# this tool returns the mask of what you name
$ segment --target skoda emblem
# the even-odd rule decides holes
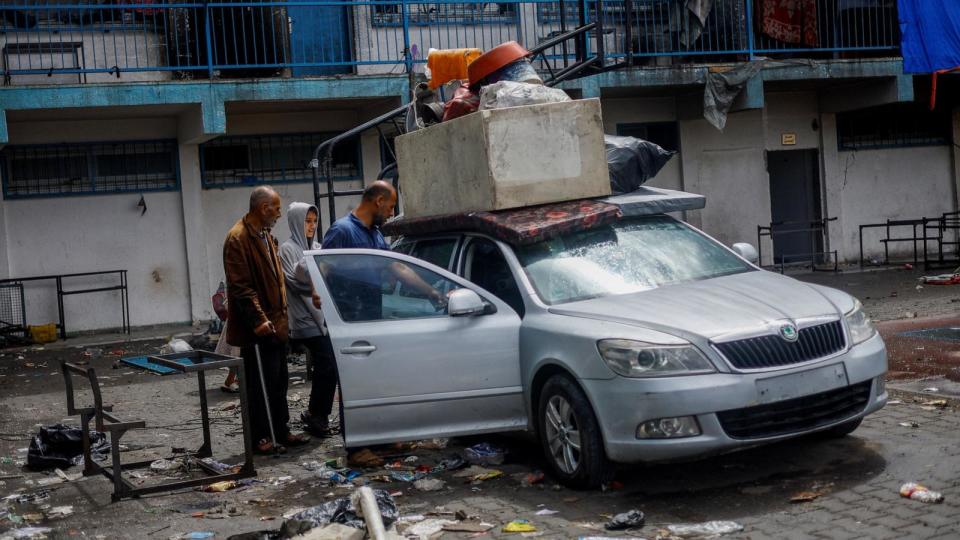
[[[781,337],[785,340],[789,342],[796,342],[799,336],[798,331],[795,325],[788,323],[780,326],[779,331]]]

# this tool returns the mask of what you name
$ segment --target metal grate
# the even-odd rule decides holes
[[[309,167],[313,151],[322,142],[336,135],[336,133],[301,133],[295,134],[238,136],[220,137],[202,145],[200,154],[202,181],[204,188],[243,186],[265,183],[281,183],[312,182],[312,171]],[[354,180],[362,178],[361,151],[359,139],[341,142],[334,148],[332,172],[335,179]]]
[[[931,111],[919,103],[905,103],[888,105],[840,113],[836,114],[838,145],[838,150],[857,150],[922,146],[949,145],[951,138],[951,116],[949,111]]]
[[[5,199],[112,193],[175,190],[179,187],[178,161],[175,141],[162,140],[158,141],[37,145],[10,145],[0,151],[0,168],[3,174],[3,190]]]
[[[0,285],[0,336],[14,336],[22,338],[26,337],[25,307],[23,287],[22,283],[4,283]]]
[[[849,418],[863,411],[869,399],[872,381],[868,381],[830,391],[759,406],[719,412],[717,416],[723,429],[728,436],[738,439],[751,439],[778,436],[810,430]]]
[[[845,345],[844,330],[839,320],[828,323],[801,329],[797,341],[789,342],[777,335],[769,335],[716,344],[716,348],[723,354],[735,369],[763,369],[800,363],[828,356],[842,350]]]

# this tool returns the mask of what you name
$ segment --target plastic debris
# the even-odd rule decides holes
[[[935,400],[930,400],[922,402],[921,405],[929,407],[940,408],[947,408],[948,404],[947,400],[943,399],[939,399]]]
[[[520,483],[522,487],[530,487],[542,483],[544,479],[544,473],[540,471],[536,471],[531,473],[519,473],[512,476]]]
[[[908,498],[926,503],[941,503],[944,499],[942,493],[929,490],[927,487],[917,483],[910,482],[901,485],[899,492],[902,497]]]
[[[503,475],[502,471],[496,470],[485,472],[474,476],[470,479],[472,483],[479,483],[501,477]]]
[[[444,526],[457,524],[457,522],[452,520],[437,518],[431,518],[411,525],[403,530],[403,536],[407,538],[426,539],[435,538],[438,533],[443,530]]]
[[[23,539],[46,538],[46,534],[51,532],[53,529],[46,527],[23,527],[25,528],[13,529],[3,533],[11,538],[18,540]]]
[[[535,526],[527,520],[523,519],[517,519],[519,520],[514,520],[508,523],[502,528],[502,532],[509,533],[515,533],[536,532],[537,530]]]
[[[709,521],[707,522],[691,524],[667,525],[667,530],[674,536],[685,538],[712,537],[743,531],[743,526],[737,522],[729,521]]]
[[[150,465],[150,470],[154,472],[166,474],[174,474],[184,469],[185,465],[183,462],[175,460],[160,459],[153,461]]]
[[[74,513],[74,509],[72,505],[67,505],[63,506],[58,506],[54,507],[45,513],[48,519],[56,519],[68,517]]]
[[[930,387],[922,389],[922,392],[935,393],[939,392],[939,388],[935,387]]]
[[[898,424],[898,425],[902,427],[913,428],[919,428],[919,423],[910,421],[911,422],[902,422]]]
[[[631,510],[627,512],[615,515],[604,527],[608,530],[622,530],[634,528],[642,528],[645,522],[645,517],[644,513],[638,510]]]
[[[187,533],[179,537],[183,540],[203,540],[208,539],[214,537],[216,533],[207,531],[196,531]]]
[[[76,427],[59,424],[41,427],[37,434],[33,437],[27,450],[27,467],[37,470],[57,468],[67,468],[80,463],[83,459],[82,430]],[[109,451],[109,445],[103,432],[90,431],[91,453],[97,459],[105,456]]]
[[[467,462],[477,465],[501,465],[504,461],[505,455],[505,451],[488,443],[481,443],[465,449],[465,458]]]
[[[666,150],[652,142],[633,137],[606,135],[604,136],[611,187],[614,193],[628,193],[636,190],[648,180],[657,174],[676,152]]]
[[[552,103],[557,103],[571,101],[570,97],[563,90],[536,84],[504,80],[485,86],[481,89],[479,109],[484,110]]]
[[[303,510],[284,522],[281,531],[288,536],[294,536],[316,527],[330,523],[337,523],[360,529],[364,528],[365,524],[357,508],[350,498],[340,498]],[[372,490],[384,525],[389,528],[399,517],[399,512],[393,498],[385,490]]]
[[[554,515],[559,513],[559,511],[543,508],[545,509],[538,510],[535,515],[541,516],[545,516]]]
[[[208,492],[213,492],[213,493],[229,491],[237,487],[239,482],[233,481],[221,481],[203,487],[201,491]]]
[[[413,482],[414,487],[419,490],[428,492],[441,490],[445,487],[445,483],[443,480],[436,478],[423,478]]]
[[[182,339],[174,338],[160,348],[160,354],[167,354],[189,352],[194,349],[187,342]]]

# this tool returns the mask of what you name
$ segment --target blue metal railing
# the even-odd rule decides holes
[[[811,0],[795,2],[796,9],[782,9],[776,0],[714,0],[708,13],[695,14],[677,0],[567,0],[563,2],[539,0],[410,2],[378,0],[194,1],[162,0],[117,0],[113,3],[63,1],[38,5],[30,0],[17,0],[0,6],[0,64],[5,84],[39,84],[80,81],[139,80],[400,73],[420,69],[430,48],[478,47],[484,50],[511,39],[531,47],[582,23],[602,19],[602,36],[593,31],[585,45],[592,51],[602,47],[606,58],[638,65],[751,59],[756,56],[822,58],[898,54],[899,32],[895,0]],[[545,56],[559,60],[574,53],[558,45]]]

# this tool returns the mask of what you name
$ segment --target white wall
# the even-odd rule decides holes
[[[859,258],[859,225],[893,220],[937,217],[942,213],[956,210],[956,198],[950,146],[935,146],[852,151],[837,151],[835,114],[824,114],[824,157],[829,214],[839,216],[836,228],[831,225],[831,244],[851,263]],[[865,234],[864,241],[865,258],[876,256],[883,259],[883,248],[879,241],[886,231],[876,230]],[[895,243],[890,246],[891,257],[912,257],[913,249],[912,243]],[[892,236],[911,236],[910,228],[893,230]]]
[[[2,201],[5,224],[4,247],[11,277],[121,269],[127,269],[132,325],[137,326],[190,320],[188,279],[185,257],[183,216],[178,192],[144,193],[147,211],[142,217],[137,204],[141,196],[137,193],[11,200]],[[132,140],[176,137],[175,120],[151,118],[100,121],[14,122],[9,123],[10,144]],[[121,316],[118,291],[65,297],[65,314],[68,331],[121,326]],[[40,324],[57,321],[55,288],[52,282],[41,282],[25,286],[28,324]],[[78,278],[63,282],[65,290],[105,286],[119,283],[116,277],[102,279]]]

